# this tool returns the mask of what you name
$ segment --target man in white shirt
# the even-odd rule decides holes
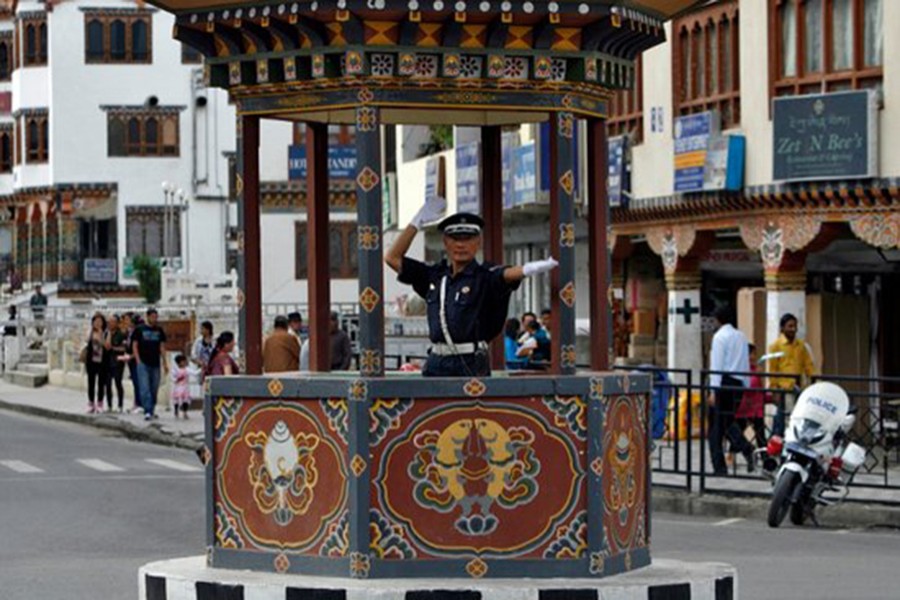
[[[711,390],[707,399],[710,409],[710,428],[708,438],[714,471],[716,475],[726,475],[727,471],[722,439],[727,436],[731,442],[733,451],[740,451],[747,461],[748,472],[754,471],[753,456],[753,447],[746,439],[735,423],[735,412],[740,402],[744,390],[749,384],[749,345],[746,336],[732,325],[734,318],[733,310],[727,306],[721,306],[714,313],[717,329],[712,341],[709,365],[711,372],[709,382]]]

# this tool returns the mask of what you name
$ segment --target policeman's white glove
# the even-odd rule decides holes
[[[435,221],[441,218],[445,213],[447,205],[446,199],[438,196],[434,196],[426,200],[425,204],[423,205],[413,218],[410,223],[414,228],[421,230],[424,225]]]
[[[543,260],[529,262],[523,265],[522,269],[525,277],[527,277],[550,271],[558,266],[558,261],[551,257]]]

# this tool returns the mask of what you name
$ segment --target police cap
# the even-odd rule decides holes
[[[484,222],[482,218],[475,214],[464,212],[460,212],[447,217],[438,224],[438,230],[444,234],[450,236],[475,236],[480,234],[484,226]]]

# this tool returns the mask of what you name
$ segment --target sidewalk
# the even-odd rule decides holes
[[[204,439],[204,419],[200,410],[191,411],[187,420],[180,418],[176,420],[172,412],[158,406],[159,420],[145,421],[142,414],[120,413],[116,412],[96,414],[88,414],[86,396],[84,392],[53,386],[34,388],[21,387],[0,380],[0,408],[33,415],[80,423],[96,427],[118,431],[130,439],[197,450],[202,447]],[[125,398],[125,411],[132,407],[132,401]]]

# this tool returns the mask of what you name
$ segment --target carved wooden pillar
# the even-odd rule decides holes
[[[240,306],[240,340],[244,348],[245,371],[249,374],[262,374],[262,323],[260,225],[259,172],[259,116],[243,115],[239,117],[238,142],[238,176],[236,190],[238,201],[238,219],[241,229],[238,259]]]
[[[330,264],[329,241],[329,186],[327,161],[328,153],[328,125],[323,123],[306,122],[307,187],[307,218],[308,244],[307,261],[309,310],[307,315],[309,331],[310,370],[314,372],[330,371]]]
[[[561,112],[551,115],[550,138],[550,230],[551,252],[559,262],[559,266],[551,272],[552,330],[552,371],[559,374],[574,374],[576,365],[575,336],[575,252],[574,195],[575,188],[574,167],[574,141],[575,119],[573,113]]]

